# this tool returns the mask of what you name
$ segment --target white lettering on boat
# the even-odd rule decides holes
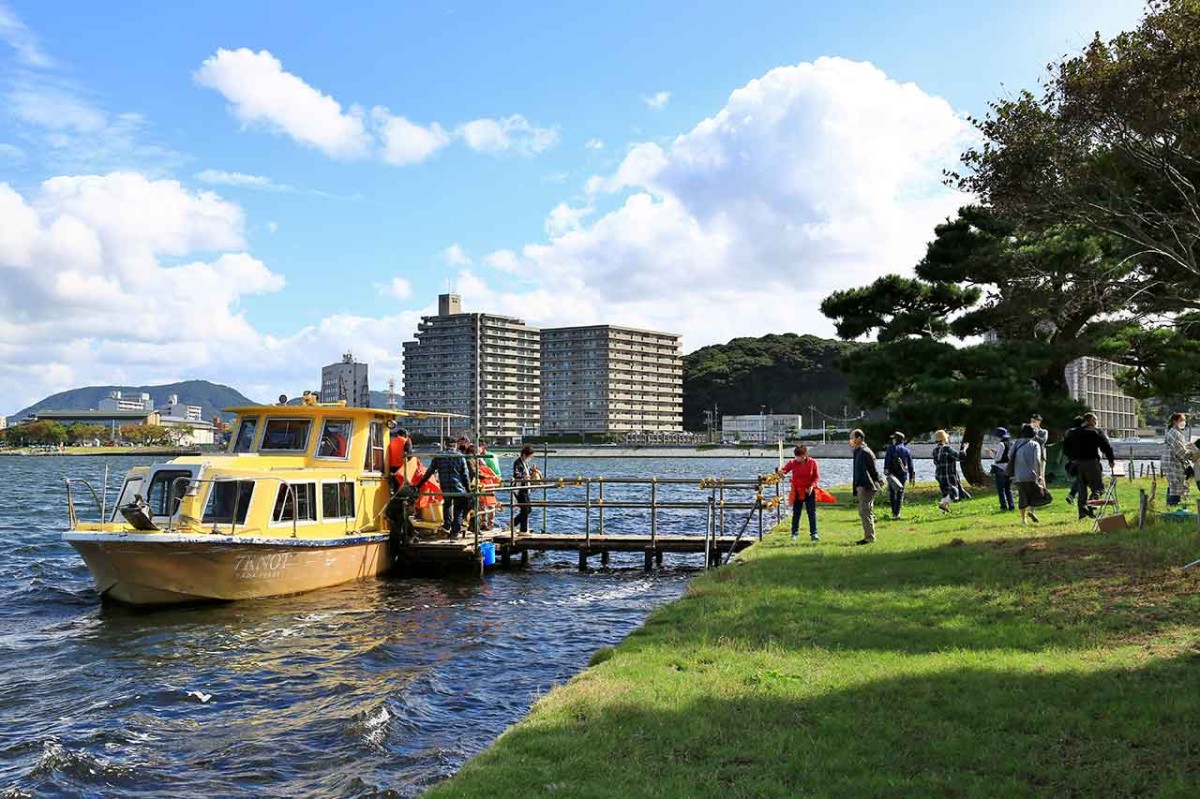
[[[257,579],[270,579],[280,577],[291,566],[295,563],[298,553],[292,552],[275,552],[263,554],[244,554],[236,556],[235,565],[235,573],[238,579],[246,580]]]

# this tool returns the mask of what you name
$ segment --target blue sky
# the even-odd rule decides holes
[[[814,306],[827,291],[913,265],[933,224],[961,204],[937,179],[971,137],[962,115],[981,114],[996,95],[1033,86],[1048,61],[1082,46],[1097,29],[1108,36],[1135,23],[1142,5],[1131,0],[1040,2],[721,2],[608,4],[216,2],[193,5],[0,0],[0,237],[0,412],[11,412],[53,391],[90,383],[144,383],[195,377],[227,382],[258,398],[316,385],[320,366],[348,347],[372,363],[374,385],[401,374],[400,345],[446,285],[455,285],[471,310],[495,310],[545,325],[600,321],[679,331],[688,350],[732,337],[778,331],[830,333]]]

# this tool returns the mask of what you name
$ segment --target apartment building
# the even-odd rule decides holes
[[[343,399],[349,407],[370,407],[370,393],[368,381],[368,364],[355,362],[352,353],[346,352],[340,362],[324,366],[322,370],[320,402],[335,402]]]
[[[1093,357],[1083,357],[1069,363],[1064,371],[1070,395],[1083,403],[1098,416],[1098,427],[1118,437],[1133,436],[1139,427],[1135,400],[1122,392],[1115,380],[1115,373],[1123,367],[1113,362]]]
[[[421,318],[414,340],[403,343],[404,372],[403,389],[405,409],[450,412],[463,417],[451,421],[451,431],[462,431],[489,442],[512,443],[539,432],[541,420],[540,377],[541,372],[540,331],[515,318],[482,313],[463,313],[458,294],[439,295],[437,316]],[[440,432],[439,420],[412,420],[411,431],[433,437]]]
[[[803,428],[802,416],[798,414],[773,414],[762,413],[755,415],[724,415],[721,419],[721,441],[730,442],[751,441],[763,443],[771,443],[796,437]]]
[[[546,435],[581,433],[590,434],[625,434],[645,432],[682,430],[682,361],[680,337],[674,334],[608,325],[543,329],[541,339],[541,363],[542,428]]]

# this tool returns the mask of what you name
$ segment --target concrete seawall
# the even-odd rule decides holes
[[[603,458],[730,458],[734,457],[778,459],[779,451],[776,446],[745,448],[728,446],[706,449],[682,446],[644,446],[638,447],[610,446],[548,445],[551,454],[560,457]],[[1113,442],[1113,447],[1118,459],[1157,460],[1162,456],[1162,442],[1145,441],[1134,443]],[[809,453],[816,458],[849,458],[851,451],[846,441],[826,444],[809,444]],[[914,458],[930,458],[934,444],[924,443],[909,444]],[[497,452],[502,455],[515,455],[515,450],[498,447]],[[785,444],[783,452],[785,458],[791,457],[793,444]],[[884,445],[872,442],[873,448],[880,452]],[[535,445],[539,458],[543,450],[541,445]],[[992,444],[985,442],[985,448],[990,448]]]

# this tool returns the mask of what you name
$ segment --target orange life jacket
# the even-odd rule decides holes
[[[388,468],[390,472],[403,467],[406,447],[408,441],[407,437],[396,435],[390,438],[388,449]]]
[[[481,462],[478,465],[480,491],[485,492],[497,488],[502,484],[500,478],[485,464]],[[494,507],[498,505],[498,500],[494,494],[486,493],[478,499],[481,507]]]

